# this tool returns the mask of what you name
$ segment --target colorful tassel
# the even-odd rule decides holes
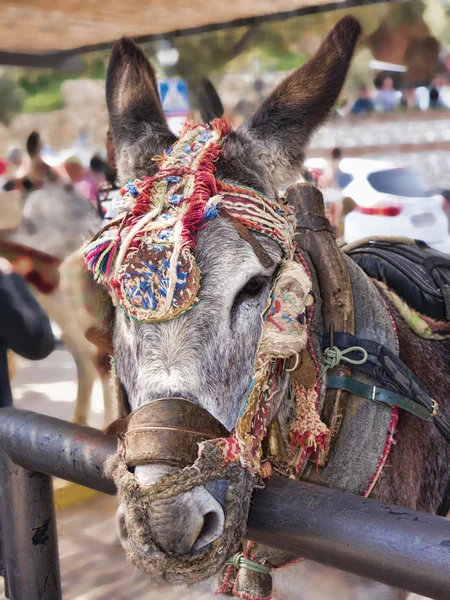
[[[84,253],[86,265],[93,274],[95,281],[104,285],[108,283],[112,264],[116,255],[121,239],[120,235],[117,235],[114,239],[108,239],[102,238],[87,246]]]

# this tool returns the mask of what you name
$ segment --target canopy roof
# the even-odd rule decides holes
[[[50,0],[2,0],[0,15],[0,64],[29,64],[32,56],[36,66],[55,66],[57,62],[84,51],[107,48],[111,42],[123,35],[132,36],[142,42],[167,36],[177,36],[233,26],[249,25],[268,20],[277,19],[375,2],[380,0],[297,0]]]

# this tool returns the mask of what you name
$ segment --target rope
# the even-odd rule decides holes
[[[318,380],[321,380],[328,370],[337,367],[341,362],[345,362],[351,365],[361,365],[368,361],[369,356],[367,351],[363,347],[355,346],[347,348],[341,351],[338,347],[334,346],[333,347],[329,347],[324,350],[323,360],[324,366],[320,373]],[[363,355],[361,359],[353,359],[348,356],[346,356],[352,352],[359,352]]]
[[[244,556],[242,552],[237,552],[233,557],[228,560],[226,564],[232,566],[237,570],[241,568],[257,573],[266,574],[270,574],[272,569],[264,565],[259,564]]]

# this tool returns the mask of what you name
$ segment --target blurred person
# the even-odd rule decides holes
[[[390,111],[395,110],[399,103],[399,93],[395,90],[394,85],[393,79],[388,75],[383,78],[381,86],[376,95],[375,100],[375,109],[382,111]]]
[[[7,173],[8,165],[6,160],[0,158],[0,187],[2,187],[5,182]]]
[[[339,167],[342,156],[342,151],[339,147],[335,147],[331,152],[329,160],[327,161],[327,165],[318,182],[319,187],[324,188],[330,188],[339,189],[339,179],[341,172]]]
[[[450,108],[450,91],[448,88],[448,81],[445,75],[439,74],[433,78],[430,88],[429,86],[429,106],[434,109],[439,108]]]
[[[85,175],[85,170],[80,159],[74,155],[65,160],[64,165],[64,169],[70,180],[75,188],[84,179]]]
[[[42,187],[46,180],[55,181],[59,179],[59,176],[56,171],[45,162],[41,156],[44,145],[39,132],[33,131],[29,136],[26,143],[27,152],[31,162],[31,167],[27,174],[28,179],[31,181],[33,189],[38,189]]]
[[[371,93],[367,85],[361,87],[358,93],[358,96],[351,109],[351,114],[363,114],[372,112],[375,108],[375,104],[371,97]]]
[[[29,360],[39,360],[47,357],[54,349],[54,338],[48,317],[32,294],[29,290],[23,278],[18,274],[13,272],[12,264],[6,258],[0,257],[0,407],[12,406],[12,395],[8,367],[7,351],[10,350]]]
[[[401,95],[400,101],[399,103],[400,107],[407,109],[414,109],[420,107],[418,101],[417,91],[415,87],[411,86],[407,86],[402,90]]]
[[[100,156],[94,155],[90,161],[89,169],[85,170],[83,179],[79,182],[78,187],[79,191],[95,206],[97,205],[97,197],[100,186],[104,185],[106,183],[105,172],[107,169],[107,164]]]
[[[433,109],[438,108],[439,90],[437,87],[433,82],[429,90],[429,107]]]
[[[415,91],[415,107],[423,111],[428,110],[430,102],[430,97],[429,92],[427,87],[423,86],[419,86]]]

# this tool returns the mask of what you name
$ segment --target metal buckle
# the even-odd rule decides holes
[[[263,479],[258,475],[256,477],[256,481],[253,488],[261,490],[265,489],[265,483]]]
[[[371,396],[371,400],[375,403],[386,406],[387,403],[389,406],[389,403],[377,400],[376,398],[378,391],[378,387],[375,385],[373,385],[372,388]]]

